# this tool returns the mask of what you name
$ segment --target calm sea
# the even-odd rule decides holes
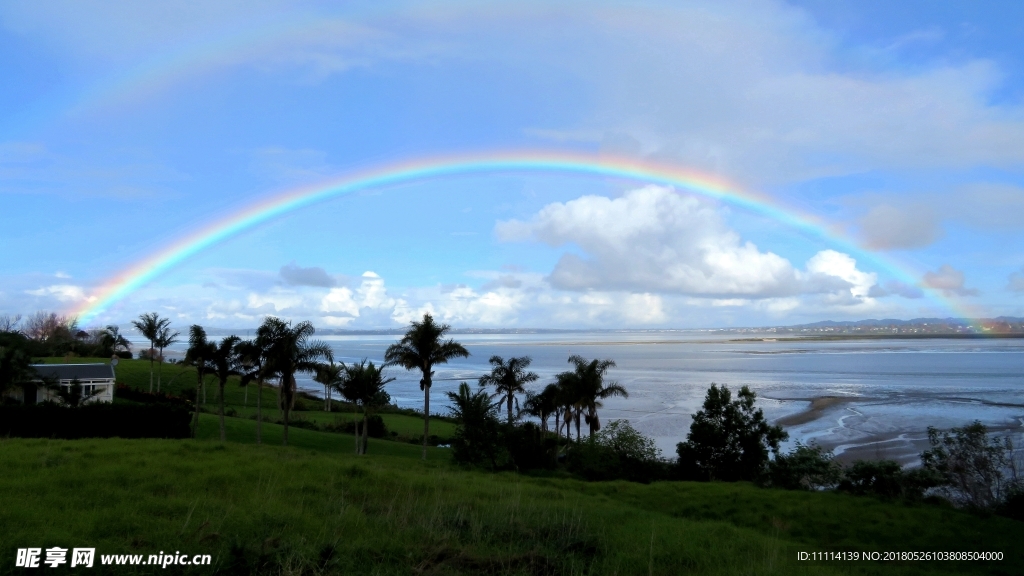
[[[1024,430],[1024,340],[904,340],[827,342],[731,341],[738,336],[689,331],[683,332],[608,332],[537,334],[455,334],[472,355],[436,368],[431,395],[431,411],[444,412],[448,403],[445,394],[489,371],[489,357],[531,356],[533,369],[540,377],[536,389],[552,381],[555,374],[568,369],[567,358],[573,354],[616,361],[608,376],[628,388],[630,397],[608,399],[602,411],[602,422],[624,418],[656,441],[667,457],[674,454],[676,443],[685,439],[693,412],[699,409],[710,383],[724,384],[735,390],[746,384],[758,394],[760,406],[770,420],[788,422],[789,444],[813,441],[847,457],[894,458],[910,462],[926,443],[926,427],[950,428],[978,419],[992,428],[1019,438]],[[396,336],[325,336],[340,361],[349,362],[367,358],[378,363]],[[392,397],[400,406],[422,407],[419,374],[391,367],[388,374],[398,379],[388,386]],[[821,402],[811,411],[812,400],[826,396],[837,399]],[[316,383],[306,380],[301,384],[315,391]]]
[[[627,331],[530,334],[454,334],[472,355],[437,367],[431,392],[431,412],[447,412],[447,393],[489,371],[489,357],[529,356],[534,360],[531,369],[540,374],[535,390],[552,381],[555,374],[568,369],[567,358],[573,354],[616,361],[608,376],[628,388],[629,399],[609,398],[601,412],[602,422],[623,418],[657,441],[665,456],[674,456],[675,444],[685,439],[693,414],[700,406],[710,383],[724,384],[734,391],[745,385],[757,392],[758,403],[770,421],[783,423],[790,435],[789,447],[797,441],[817,443],[846,458],[892,458],[911,463],[926,444],[926,427],[948,428],[979,420],[994,430],[1012,436],[1024,446],[1024,339],[984,340],[951,339],[819,342],[772,342],[770,334],[756,335],[757,341],[733,341],[738,335],[690,331]],[[387,347],[398,339],[395,335],[320,336],[334,348],[338,361],[350,362],[367,358],[379,364]],[[407,407],[422,407],[423,395],[419,388],[419,373],[390,367],[387,374],[398,379],[387,387],[395,403]],[[298,384],[314,393],[322,388],[306,377]]]

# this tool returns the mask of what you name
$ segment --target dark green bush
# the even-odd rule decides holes
[[[786,454],[779,454],[769,465],[768,473],[763,483],[769,486],[792,490],[814,490],[831,489],[840,483],[842,476],[842,468],[834,459],[833,453],[815,445],[805,445],[798,442],[796,448]]]
[[[581,442],[569,445],[567,452],[567,467],[573,473],[585,479],[594,481],[613,480],[626,480],[647,483],[658,480],[670,479],[673,474],[673,466],[660,458],[660,453],[653,440],[644,436],[633,428],[628,422],[619,420],[613,422],[593,436]]]
[[[842,479],[837,488],[838,490],[860,495],[870,495],[884,498],[916,500],[923,498],[927,490],[938,485],[941,479],[936,475],[924,469],[904,470],[899,463],[891,460],[872,461],[858,460],[844,470]]]
[[[759,481],[768,470],[770,452],[778,456],[779,444],[789,436],[781,427],[768,424],[761,410],[755,408],[756,394],[746,386],[742,386],[734,401],[728,387],[712,384],[707,393],[702,409],[695,414],[686,441],[677,445],[679,472],[684,479],[735,481],[742,480]]]

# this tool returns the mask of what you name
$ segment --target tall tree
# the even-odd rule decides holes
[[[119,350],[130,353],[131,349],[131,344],[125,336],[120,333],[119,326],[111,324],[105,327],[101,334],[102,343],[104,347],[109,348],[113,354],[117,354]]]
[[[240,375],[240,361],[237,346],[241,340],[238,336],[232,335],[223,339],[216,347],[210,362],[212,370],[218,379],[219,394],[218,399],[218,410],[220,429],[220,441],[226,441],[224,394],[225,387],[229,378],[234,375]]]
[[[421,373],[420,387],[424,394],[424,431],[422,447],[422,458],[426,460],[429,431],[430,390],[432,383],[433,367],[438,364],[443,364],[456,357],[469,357],[469,352],[461,344],[451,339],[444,340],[444,336],[452,329],[448,324],[438,325],[430,314],[425,314],[421,322],[412,321],[409,329],[400,341],[390,346],[385,353],[385,360],[388,364],[401,366],[408,370],[420,369]]]
[[[605,383],[605,376],[608,369],[616,366],[613,360],[587,360],[577,354],[569,357],[569,363],[573,364],[577,389],[577,407],[586,410],[585,420],[589,425],[589,433],[592,437],[600,428],[600,421],[596,410],[604,405],[601,400],[614,396],[628,398],[628,393],[624,387],[615,382]],[[581,415],[578,410],[577,419]]]
[[[531,358],[527,356],[510,358],[506,362],[501,356],[495,355],[488,360],[492,367],[492,373],[479,377],[479,385],[483,387],[492,386],[496,390],[491,399],[500,399],[507,405],[507,421],[510,426],[513,421],[513,414],[512,410],[514,401],[518,406],[518,401],[515,395],[525,393],[525,384],[538,380],[538,374],[525,371],[531,363]]]
[[[178,342],[178,337],[180,333],[176,331],[172,332],[170,328],[166,326],[159,330],[153,344],[159,349],[159,359],[160,365],[157,377],[157,385],[156,389],[158,393],[161,391],[162,373],[162,366],[164,362],[164,357],[163,355],[164,349]]]
[[[315,327],[309,322],[302,322],[294,326],[285,323],[275,318],[276,322],[270,330],[270,340],[267,352],[267,369],[278,377],[281,395],[281,405],[283,413],[283,443],[287,446],[289,418],[297,390],[295,376],[299,372],[315,372],[322,362],[333,360],[333,353],[328,345],[320,341],[313,341],[309,339],[315,332]],[[264,324],[271,320],[269,317]]]
[[[185,362],[195,368],[197,372],[197,383],[195,399],[195,409],[192,434],[197,437],[199,417],[199,396],[205,385],[204,379],[207,372],[213,368],[212,361],[216,353],[217,348],[215,343],[208,340],[205,330],[201,325],[192,325],[189,330],[189,347],[186,353]]]
[[[7,331],[0,333],[0,399],[6,391],[19,387],[26,388],[36,377],[36,372],[31,366],[32,360],[29,354],[27,338],[19,332]]]
[[[275,326],[274,322],[265,322],[257,331],[257,336],[253,339],[241,342],[237,345],[243,372],[240,385],[247,387],[252,380],[257,380],[257,408],[256,443],[261,445],[262,437],[262,390],[265,380],[273,376],[267,366],[267,355]],[[279,322],[275,317],[266,319]]]
[[[567,441],[572,441],[572,423],[576,422],[577,436],[578,441],[580,437],[580,413],[582,409],[582,397],[580,389],[579,375],[575,372],[570,371],[557,374],[555,386],[557,391],[555,395],[555,400],[558,407],[556,413],[556,428],[560,432],[558,421],[559,414],[562,418],[562,424],[565,428]]]
[[[527,398],[524,404],[524,411],[540,420],[542,432],[548,432],[548,421],[553,413],[556,415],[556,433],[558,428],[558,403],[558,388],[556,384],[549,384],[539,393],[527,392]]]
[[[677,445],[680,466],[691,473],[706,480],[721,480],[725,481],[756,480],[764,474],[769,462],[769,450],[778,456],[780,443],[789,437],[781,427],[769,425],[760,409],[755,408],[756,394],[746,386],[742,386],[734,401],[728,388],[712,384],[707,393],[702,409],[695,414],[686,440]]]
[[[377,409],[390,403],[390,397],[384,389],[385,385],[395,380],[395,378],[385,378],[383,374],[384,366],[376,366],[365,358],[360,362],[345,366],[345,373],[343,391],[344,396],[361,407],[363,415],[362,422],[362,441],[358,439],[358,426],[357,428],[356,454],[365,454],[367,442],[369,416]]]
[[[161,318],[157,312],[142,314],[137,320],[133,320],[132,324],[144,337],[150,341],[150,381],[149,392],[153,393],[154,375],[154,370],[155,342],[161,329],[165,328],[170,323],[169,319]]]
[[[313,379],[317,382],[324,386],[324,407],[325,411],[330,412],[332,408],[331,405],[332,394],[334,390],[340,390],[344,382],[346,367],[345,363],[336,364],[332,361],[319,367],[316,372]]]

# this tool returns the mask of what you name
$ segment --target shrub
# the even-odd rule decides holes
[[[508,458],[508,465],[519,471],[524,471],[536,469],[552,469],[555,465],[555,454],[557,447],[557,440],[542,432],[538,426],[530,421],[521,425],[510,427],[506,425],[501,427],[501,443],[505,448]]]
[[[842,479],[838,486],[838,490],[860,495],[870,495],[884,498],[917,500],[922,498],[927,490],[939,484],[940,478],[928,470],[920,468],[905,471],[899,463],[891,460],[872,461],[858,460],[844,470]]]
[[[780,442],[788,438],[788,434],[779,426],[770,426],[765,419],[761,410],[755,408],[756,394],[744,385],[734,401],[727,387],[712,384],[707,393],[702,409],[695,414],[686,441],[676,445],[681,476],[688,479],[733,481],[742,480],[758,480],[767,471],[770,450],[777,456]]]
[[[1014,459],[1014,449],[1009,437],[1001,439],[987,437],[987,428],[979,421],[943,433],[932,427],[928,427],[928,438],[932,448],[921,454],[924,467],[941,478],[940,493],[959,506],[978,509],[995,509],[1022,489],[1022,481],[1017,477]]]
[[[165,392],[151,393],[135,388],[130,387],[122,384],[118,384],[115,390],[115,398],[147,403],[160,403],[178,406],[188,410],[192,410],[192,401],[187,398],[170,395]],[[190,393],[193,397],[195,393],[194,389],[187,388],[183,390],[183,396]]]
[[[389,433],[382,417],[376,414],[372,414],[368,417],[367,424],[367,433],[368,437],[379,438],[389,437]],[[324,425],[324,431],[355,434],[356,420],[342,420]],[[360,426],[362,425],[361,415],[356,415]]]
[[[628,422],[619,420],[611,423],[588,440],[569,446],[567,464],[570,471],[588,480],[608,480],[621,479],[645,483],[670,478],[671,466],[661,459],[661,453],[652,439],[644,436],[633,428]]]
[[[842,468],[834,459],[833,453],[815,445],[805,445],[798,442],[796,448],[786,454],[780,454],[769,464],[766,485],[792,490],[814,490],[831,489],[837,486],[842,478]]]
[[[492,403],[489,394],[482,390],[472,392],[467,382],[461,382],[457,393],[448,392],[447,396],[452,403],[452,413],[457,423],[456,431],[451,443],[453,460],[458,463],[473,465],[485,464],[494,469],[508,465],[508,454],[502,447],[498,421],[496,415],[496,404]]]

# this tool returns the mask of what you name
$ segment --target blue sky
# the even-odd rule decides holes
[[[539,174],[482,175],[417,182],[340,198],[291,213],[202,252],[124,299],[92,321],[121,323],[151,309],[182,323],[245,328],[269,313],[337,328],[395,327],[427,311],[461,327],[676,328],[786,324],[829,319],[1024,314],[1024,10],[1019,3],[826,1],[382,3],[349,12],[329,2],[7,2],[0,11],[0,314],[78,310],[115,274],[170,244],[269,195],[369,167],[439,155],[521,149],[621,155],[716,174],[819,218],[860,247],[854,252],[741,208],[646,183]],[[912,280],[870,263],[864,250],[896,263]]]

